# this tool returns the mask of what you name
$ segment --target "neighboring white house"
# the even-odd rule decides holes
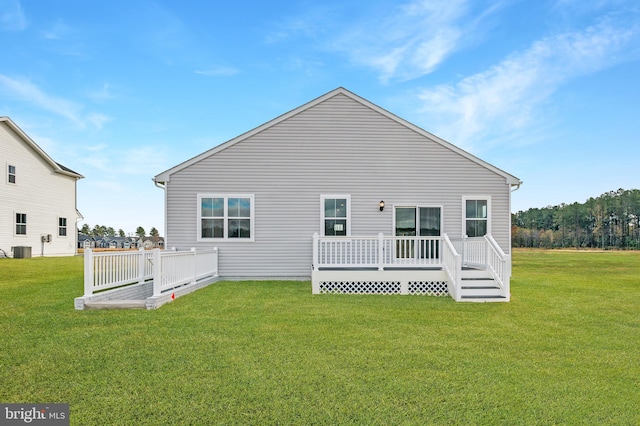
[[[0,186],[0,256],[26,257],[29,253],[33,256],[63,256],[77,254],[77,238],[76,223],[81,216],[77,209],[76,198],[76,182],[83,176],[57,163],[50,157],[8,117],[0,117],[0,163],[4,169]]]
[[[491,245],[503,258],[502,275],[507,287],[500,292],[501,300],[508,300],[508,277],[510,273],[510,193],[521,184],[519,179],[406,121],[343,88],[338,88],[275,119],[155,176],[154,182],[165,190],[166,248],[219,247],[219,276],[229,279],[309,279],[313,274],[314,292],[341,292],[334,284],[351,283],[346,292],[357,292],[364,281],[370,283],[389,282],[396,288],[390,271],[400,268],[427,276],[425,269],[446,270],[453,281],[461,281],[453,269],[474,264],[484,264],[487,251],[479,245],[475,260],[461,255],[466,249],[470,257],[476,249],[463,245],[463,241],[479,241]],[[433,275],[427,282],[446,286],[447,277]],[[385,276],[376,278],[371,270],[385,272]],[[398,284],[398,292],[407,293],[405,284]],[[462,258],[462,265],[455,266],[456,255]],[[450,257],[444,250],[455,246]],[[324,269],[330,278],[319,278]]]

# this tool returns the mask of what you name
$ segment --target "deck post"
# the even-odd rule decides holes
[[[198,260],[197,255],[196,248],[192,246],[191,251],[193,255],[193,279],[191,283],[191,284],[195,284],[197,281],[198,272],[197,263]]]
[[[214,272],[215,270],[214,276],[219,276],[218,263],[218,247],[214,247]]]
[[[463,236],[461,248],[462,247],[460,255],[461,255],[461,266],[465,266],[466,262],[466,256],[467,240],[468,236],[466,234]]]
[[[378,236],[378,270],[380,271],[384,270],[384,237],[383,233],[379,233]]]
[[[455,258],[455,270],[456,268],[455,276],[455,281],[454,285],[455,291],[455,295],[454,300],[458,302],[461,301],[461,278],[463,261],[461,255],[457,254]]]
[[[509,254],[505,256],[505,260],[506,264],[505,263],[504,285],[505,295],[508,301],[509,299],[510,301],[510,282],[512,263],[511,254]]]
[[[92,249],[88,248],[84,250],[84,297],[88,297],[92,296],[93,290],[93,285],[94,273],[93,262]]]
[[[145,251],[144,247],[140,247],[138,250],[138,281],[140,284],[144,283],[145,279],[145,256],[144,251]]]
[[[319,240],[319,234],[314,232],[313,237],[313,247],[312,252],[313,250],[312,261],[312,268],[314,271],[318,271],[319,257],[318,259],[319,251],[319,246],[318,248]]]
[[[162,267],[161,262],[161,254],[160,249],[153,249],[153,296],[160,296],[161,294]]]

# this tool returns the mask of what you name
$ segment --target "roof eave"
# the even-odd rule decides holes
[[[16,133],[51,166],[53,170],[57,173],[78,179],[84,178],[84,176],[67,168],[56,162],[41,148],[14,122],[9,117],[4,116],[0,117],[0,122],[6,122],[11,129]]]
[[[185,168],[234,145],[314,106],[338,94],[342,94],[368,107],[392,120],[449,149],[505,178],[508,185],[519,186],[522,182],[518,178],[500,169],[447,141],[394,114],[379,106],[342,87],[339,87],[269,121],[255,128],[179,164],[155,176],[152,180],[158,184],[164,184],[170,181],[171,175]]]

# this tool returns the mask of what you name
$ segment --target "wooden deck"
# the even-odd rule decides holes
[[[510,257],[501,250],[490,236],[482,238],[461,240],[453,244],[445,234],[441,237],[386,237],[381,234],[375,237],[320,237],[316,234],[314,238],[313,255],[312,290],[313,294],[382,294],[450,296],[457,301],[492,302],[509,300]]]

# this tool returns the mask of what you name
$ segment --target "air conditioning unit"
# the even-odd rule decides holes
[[[31,258],[31,247],[25,246],[14,246],[16,247],[12,247],[13,252],[13,256],[15,259],[22,258]]]

